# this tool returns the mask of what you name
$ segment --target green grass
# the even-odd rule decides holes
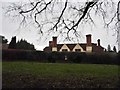
[[[78,76],[83,75],[88,75],[101,76],[105,76],[109,77],[110,76],[114,76],[118,75],[118,66],[114,65],[107,65],[91,64],[63,64],[55,63],[57,64],[53,63],[45,63],[29,62],[3,62],[2,64],[3,68],[3,72],[19,73],[28,74],[38,75],[49,76],[56,76],[60,75],[60,77],[63,76],[67,76],[65,75],[69,76],[74,75]]]
[[[3,87],[16,87],[16,84],[19,84],[19,86],[24,87],[45,87],[54,87],[52,86],[59,87],[91,87],[93,84],[93,87],[117,87],[118,79],[118,70],[119,66],[115,65],[109,65],[91,64],[70,64],[64,63],[66,64],[56,63],[47,63],[29,62],[4,62],[2,63],[3,81]],[[19,82],[20,83],[15,83],[15,82]],[[66,83],[66,82],[68,82],[67,86]],[[24,85],[22,84],[23,82],[24,84]],[[31,81],[33,82],[28,82]],[[42,85],[41,83],[42,80]],[[65,83],[64,85],[62,84]]]

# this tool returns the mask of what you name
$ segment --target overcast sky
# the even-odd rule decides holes
[[[34,44],[36,49],[39,50],[43,50],[44,47],[49,45],[49,40],[52,40],[52,36],[48,36],[50,37],[46,40],[44,38],[40,39],[39,36],[38,32],[37,31],[32,29],[32,27],[29,28],[31,29],[27,28],[28,30],[25,29],[19,30],[18,31],[19,23],[15,22],[17,21],[11,20],[8,18],[4,16],[2,8],[2,5],[6,3],[4,2],[5,3],[1,2],[0,3],[0,13],[1,11],[0,16],[0,35],[4,35],[7,40],[8,38],[9,43],[10,41],[12,36],[13,36],[17,35],[17,39],[19,39],[23,38],[27,40],[29,42]],[[118,47],[116,35],[112,35],[114,34],[114,31],[112,30],[105,30],[107,29],[103,28],[103,24],[101,20],[98,19],[100,18],[96,18],[96,21],[94,21],[98,24],[93,28],[89,27],[84,27],[84,30],[82,30],[82,34],[83,38],[79,39],[82,40],[78,42],[81,43],[85,43],[86,41],[85,35],[88,34],[92,34],[92,41],[93,43],[97,43],[97,39],[100,39],[101,41],[101,46],[105,47],[106,49],[109,43],[113,49],[113,46],[116,46],[117,49]],[[62,38],[61,40],[62,37],[59,37],[58,39],[58,43],[67,43],[67,42],[63,42]],[[68,42],[70,43],[75,43],[73,42]],[[17,0],[12,0],[15,1]]]

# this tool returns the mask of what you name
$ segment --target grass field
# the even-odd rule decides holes
[[[3,88],[42,88],[59,88],[63,87],[72,88],[90,88],[94,87],[98,88],[114,88],[119,87],[119,75],[118,77],[119,66],[115,65],[109,65],[91,64],[70,64],[64,63],[66,64],[54,63],[47,63],[29,62],[3,62],[2,64],[2,68]]]

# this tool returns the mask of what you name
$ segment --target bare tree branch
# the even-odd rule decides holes
[[[83,13],[83,14],[79,19],[75,25],[70,28],[70,30],[74,29],[74,27],[78,26],[82,19],[84,18],[88,11],[90,7],[92,7],[98,2],[88,2],[88,3]]]
[[[64,13],[67,6],[68,0],[66,0],[65,5],[57,21],[57,22],[53,27],[53,29],[56,28],[56,32],[58,27],[57,26],[59,23]]]
[[[22,10],[18,13],[22,14],[23,13],[27,13],[33,11],[35,9],[37,8],[35,7],[39,6],[37,5],[43,1],[44,0],[40,0],[42,1],[37,2],[35,6],[29,10],[25,11]],[[32,2],[31,4],[33,5]]]
[[[93,12],[96,14],[94,15],[99,15],[102,19],[105,26],[106,27],[107,25],[107,29],[114,21],[115,23],[115,27],[118,23],[119,19],[118,17],[118,21],[115,22],[115,21],[120,14],[119,13],[117,9],[114,13],[114,16],[112,13],[112,19],[111,17],[108,19],[107,15],[111,13],[109,12],[108,14],[108,7],[110,7],[114,5],[114,3],[112,0],[110,1],[106,0],[101,2],[100,0],[93,0],[85,2],[81,3],[83,4],[76,3],[72,3],[67,0],[63,3],[62,1],[61,7],[59,6],[61,2],[59,2],[56,0],[51,0],[48,2],[47,2],[44,0],[40,0],[32,2],[29,0],[31,2],[27,4],[16,4],[14,3],[12,4],[7,7],[6,14],[10,15],[13,17],[18,17],[22,19],[20,25],[27,23],[29,21],[33,22],[35,26],[39,29],[40,33],[44,34],[44,33],[48,32],[50,35],[50,32],[58,32],[61,34],[66,34],[68,38],[72,37],[73,36],[69,36],[71,32],[77,37],[79,37],[80,36],[78,32],[79,27],[84,23],[84,24],[88,23],[90,25],[95,25],[94,19],[92,14],[90,13]],[[120,1],[118,2],[119,4],[120,2]],[[13,14],[14,12],[15,14],[15,15]]]

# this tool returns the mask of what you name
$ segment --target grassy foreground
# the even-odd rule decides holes
[[[47,63],[29,62],[3,62],[2,65],[2,72],[3,88],[94,88],[114,88],[119,87],[119,76],[118,72],[119,66],[113,65],[105,65],[87,64],[67,64],[51,63]]]

